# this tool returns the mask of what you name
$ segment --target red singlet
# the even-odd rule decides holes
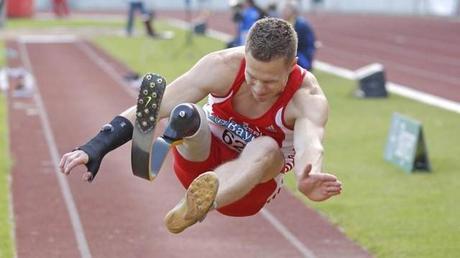
[[[212,134],[211,150],[208,159],[202,162],[192,162],[185,159],[174,149],[174,168],[177,176],[182,183],[186,187],[201,173],[212,170],[229,160],[235,159],[246,145],[255,138],[262,135],[271,137],[278,143],[284,155],[285,165],[282,172],[286,172],[292,169],[294,165],[293,128],[284,124],[284,110],[296,91],[300,88],[306,71],[297,65],[290,75],[285,89],[277,100],[267,112],[258,118],[250,119],[236,112],[232,105],[232,98],[240,88],[245,80],[245,60],[243,59],[235,79],[228,93],[224,96],[209,95],[208,102],[204,107]],[[217,210],[223,214],[233,216],[248,216],[256,213],[279,192],[282,182],[282,174],[266,183],[256,185],[250,192],[241,199]]]

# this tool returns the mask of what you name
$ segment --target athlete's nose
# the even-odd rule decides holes
[[[262,83],[258,81],[257,80],[253,86],[253,89],[254,93],[258,95],[262,95],[266,93],[267,91],[267,87]]]

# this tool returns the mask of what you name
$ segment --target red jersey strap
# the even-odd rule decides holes
[[[231,86],[227,93],[223,96],[219,96],[212,94],[211,95],[215,97],[224,98],[228,97],[231,94],[233,94],[237,92],[244,81],[245,79],[244,73],[245,71],[245,65],[246,63],[244,58],[243,58],[240,63],[240,65],[239,69]]]
[[[282,103],[287,100],[288,102],[294,94],[300,87],[303,81],[306,71],[302,68],[296,64],[296,66],[291,73],[284,91],[285,91],[275,105],[281,107],[282,105],[276,105],[277,104]],[[245,58],[243,58],[240,63],[240,66],[237,74],[228,92],[222,97],[227,97],[232,91],[234,95],[238,91],[245,80],[245,64],[246,66]]]
[[[284,126],[289,129],[292,130],[294,129],[293,126],[287,125],[285,121],[286,121],[285,116],[286,107],[293,96],[301,86],[303,82],[304,78],[306,74],[306,70],[301,67],[298,65],[295,66],[296,73],[292,72],[287,85],[285,89],[285,93],[282,97],[284,101],[277,107],[278,109],[283,108],[281,119]]]
[[[306,73],[305,70],[298,65],[296,65],[290,75],[286,86],[283,92],[283,93],[275,104],[277,110],[278,109],[287,105],[293,96],[301,86],[303,82],[304,77]]]
[[[235,93],[237,92],[245,80],[245,68],[246,64],[245,59],[244,57],[241,61],[239,70],[231,87],[231,90]]]
[[[286,106],[289,102],[292,97],[302,84],[305,72],[300,66],[296,65],[291,73],[290,73],[288,81],[281,95],[271,107],[261,116],[257,118],[251,119],[244,116],[236,112],[234,112],[231,99],[233,98],[229,95],[233,95],[239,90],[245,79],[244,73],[245,69],[245,61],[243,58],[240,65],[239,71],[235,78],[230,90],[226,95],[219,98],[225,98],[224,101],[219,103],[220,108],[221,112],[224,112],[228,114],[228,116],[235,117],[242,121],[250,121],[256,124],[270,124],[275,118],[277,111]],[[284,122],[284,116],[283,119]]]

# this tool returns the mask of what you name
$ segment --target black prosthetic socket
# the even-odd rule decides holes
[[[97,173],[101,164],[103,157],[109,152],[122,145],[132,139],[133,130],[133,126],[131,122],[127,119],[121,116],[116,116],[110,123],[103,126],[98,134],[92,139],[84,145],[76,148],[83,151],[89,156],[88,164],[85,164],[89,172],[91,172],[92,176],[90,180],[91,182],[93,180]]]
[[[185,137],[191,136],[197,132],[200,126],[201,121],[199,112],[193,105],[188,103],[184,103],[177,106],[172,111],[170,116],[168,125],[164,133],[163,137],[169,140],[176,141],[184,138]]]

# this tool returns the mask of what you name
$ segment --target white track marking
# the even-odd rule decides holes
[[[379,59],[379,58],[364,54],[357,55],[351,52],[325,47],[324,48],[327,52],[332,53],[335,57],[339,57],[343,59],[347,59],[348,58],[353,60],[357,60],[365,62],[368,62],[368,60],[374,60],[377,62],[384,63],[388,66],[394,68],[407,74],[410,74],[417,77],[422,77],[428,79],[435,80],[451,84],[457,85],[460,77],[449,75],[444,75],[434,72],[414,67],[383,59]]]
[[[294,234],[285,226],[271,213],[265,208],[260,211],[260,212],[262,216],[263,217],[282,235],[306,258],[314,258],[316,257],[311,250],[304,245],[298,238],[296,238]]]
[[[58,181],[70,218],[80,254],[82,258],[92,258],[88,244],[75,202],[67,180],[65,175],[59,172],[59,164],[60,160],[57,147],[47,113],[39,89],[37,88],[34,95],[34,100],[39,112],[41,122],[53,164]],[[26,69],[33,75],[33,72],[27,49],[24,42],[20,42],[19,44],[21,59]]]
[[[387,82],[386,86],[388,91],[392,93],[430,105],[458,113],[460,113],[460,104],[457,102],[449,100],[436,96],[419,91],[413,89],[413,88],[391,82]],[[333,66],[333,65],[318,61],[314,61],[314,67],[320,70],[340,76],[351,80],[355,80],[356,76],[355,72],[344,68]]]
[[[130,89],[127,85],[123,83],[123,78],[119,74],[108,62],[103,59],[92,49],[85,44],[81,42],[79,42],[75,45],[83,52],[95,63],[104,71],[120,86],[133,98],[137,98],[137,92],[134,91]]]
[[[410,87],[391,82],[387,82],[387,89],[392,93],[424,103],[454,112],[460,113],[460,104],[457,102],[449,100],[433,95],[418,91]],[[314,62],[314,68],[323,71],[337,75],[354,81],[356,78],[355,72],[351,70],[324,62],[318,60]],[[225,33],[219,32],[214,34],[208,34],[212,37],[225,42],[232,36]],[[168,22],[176,27],[186,28],[187,23],[177,19],[169,19]],[[444,80],[450,83],[459,81],[456,78],[437,75],[433,74],[438,79]],[[427,71],[421,73],[417,68],[415,72],[413,67],[411,71],[416,73],[423,76]],[[410,70],[411,68],[406,68],[406,70]]]
[[[314,61],[313,65],[315,69],[316,69],[330,73],[350,80],[355,80],[356,77],[354,72],[345,68],[340,67],[320,61]]]
[[[53,34],[46,35],[42,34],[38,34],[36,35],[23,35],[18,37],[18,41],[21,43],[27,44],[40,43],[40,44],[45,43],[72,43],[77,41],[77,36],[75,35],[70,34],[64,35],[51,35]]]
[[[0,92],[5,92],[9,89],[8,74],[7,69],[3,68],[4,69],[0,69]]]
[[[11,244],[12,245],[14,258],[17,258],[17,244],[15,240],[16,240],[16,224],[14,218],[14,207],[13,202],[14,204],[14,198],[12,190],[12,176],[10,172],[8,175],[7,173],[7,182],[9,186],[9,191],[8,200],[9,216],[11,228],[10,231],[12,239]],[[11,138],[11,133],[9,129],[8,128],[7,133],[8,133],[6,141],[6,146],[8,151],[11,150],[10,140]],[[4,98],[7,104],[6,106],[8,107],[8,98]],[[8,117],[6,117],[6,120],[8,124]],[[10,165],[10,169],[12,165],[12,163],[11,162]],[[9,158],[11,161],[11,156]]]
[[[432,95],[419,91],[418,91],[406,86],[394,83],[388,82],[386,85],[389,92],[396,94],[428,104],[434,106],[444,109],[452,111],[460,114],[460,104],[457,102],[445,99]]]

